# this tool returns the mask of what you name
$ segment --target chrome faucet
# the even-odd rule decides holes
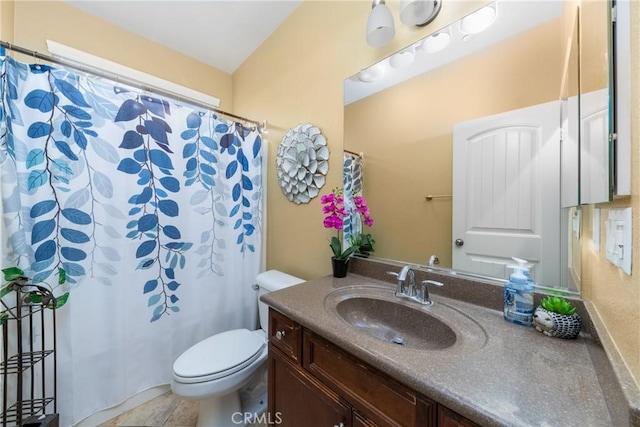
[[[434,265],[438,265],[440,262],[438,257],[435,254],[430,256],[428,263],[428,267],[433,267]]]
[[[397,277],[397,285],[395,293],[395,297],[404,297],[415,301],[423,305],[432,305],[433,301],[430,300],[429,295],[428,286],[432,285],[435,286],[442,287],[444,283],[432,280],[423,280],[419,285],[418,289],[416,291],[415,274],[411,266],[406,265],[398,272],[387,271],[387,274]],[[408,284],[405,286],[407,279],[408,277]]]
[[[387,274],[397,277],[397,285],[395,295],[399,297],[413,297],[415,293],[415,274],[410,265],[406,265],[401,269],[399,273],[389,271]],[[408,276],[409,282],[407,287],[405,291],[405,282]]]
[[[414,299],[421,304],[426,305],[432,305],[434,301],[431,301],[429,297],[428,286],[431,285],[441,287],[443,286],[443,283],[437,281],[431,280],[424,280],[419,284],[421,285],[417,295]]]

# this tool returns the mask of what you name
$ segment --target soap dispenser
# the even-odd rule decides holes
[[[530,268],[532,265],[525,260],[520,258],[514,257],[511,258],[521,267],[521,272],[526,276],[528,284],[533,287],[535,287],[535,282],[531,276],[530,272]]]
[[[527,277],[528,268],[522,265],[512,265],[507,267],[515,270],[510,276],[509,280],[504,286],[504,308],[503,315],[504,319],[513,323],[526,326],[532,326],[534,307],[534,287]]]

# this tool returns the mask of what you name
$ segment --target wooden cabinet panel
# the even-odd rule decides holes
[[[317,427],[334,426],[349,427],[351,423],[351,407],[335,393],[291,363],[287,358],[270,345],[269,350],[269,394],[268,407],[270,419],[279,421],[278,425],[284,427]]]
[[[364,415],[360,413],[356,410],[353,410],[352,421],[352,427],[377,427],[377,424],[376,424],[372,421],[368,419]]]
[[[382,375],[377,371],[320,337],[305,330],[303,334],[303,367],[317,378],[344,397],[363,414],[372,421],[381,426],[397,426],[408,427],[416,425],[416,394],[405,386]]]
[[[301,346],[301,327],[290,319],[275,310],[269,308],[269,342],[281,350],[287,356],[300,364]]]
[[[305,427],[388,427],[480,427],[479,425],[421,395],[370,366],[316,334],[303,328],[281,313],[270,308],[269,317],[269,352],[268,403],[269,419],[280,426]]]
[[[438,427],[482,427],[477,424],[450,410],[445,407],[438,405]]]
[[[437,424],[437,404],[433,401],[422,396],[418,396],[417,407],[417,415],[416,413],[417,421],[417,426],[422,427],[435,427]]]

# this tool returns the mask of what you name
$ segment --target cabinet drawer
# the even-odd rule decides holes
[[[269,342],[279,349],[287,356],[294,361],[299,363],[301,351],[301,327],[296,323],[287,317],[273,309],[269,308]]]
[[[360,412],[370,421],[380,426],[397,426],[408,427],[416,425],[416,394],[405,386],[383,375],[373,368],[359,361],[352,356],[320,337],[305,330],[303,340],[303,367],[328,386],[343,396]]]

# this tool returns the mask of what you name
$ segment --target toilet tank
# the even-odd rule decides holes
[[[264,294],[291,286],[305,282],[305,280],[290,275],[277,270],[270,270],[265,272],[261,273],[256,276],[256,282],[258,286],[258,303],[260,323],[261,328],[266,331],[268,327],[268,305],[261,302],[259,298]]]

